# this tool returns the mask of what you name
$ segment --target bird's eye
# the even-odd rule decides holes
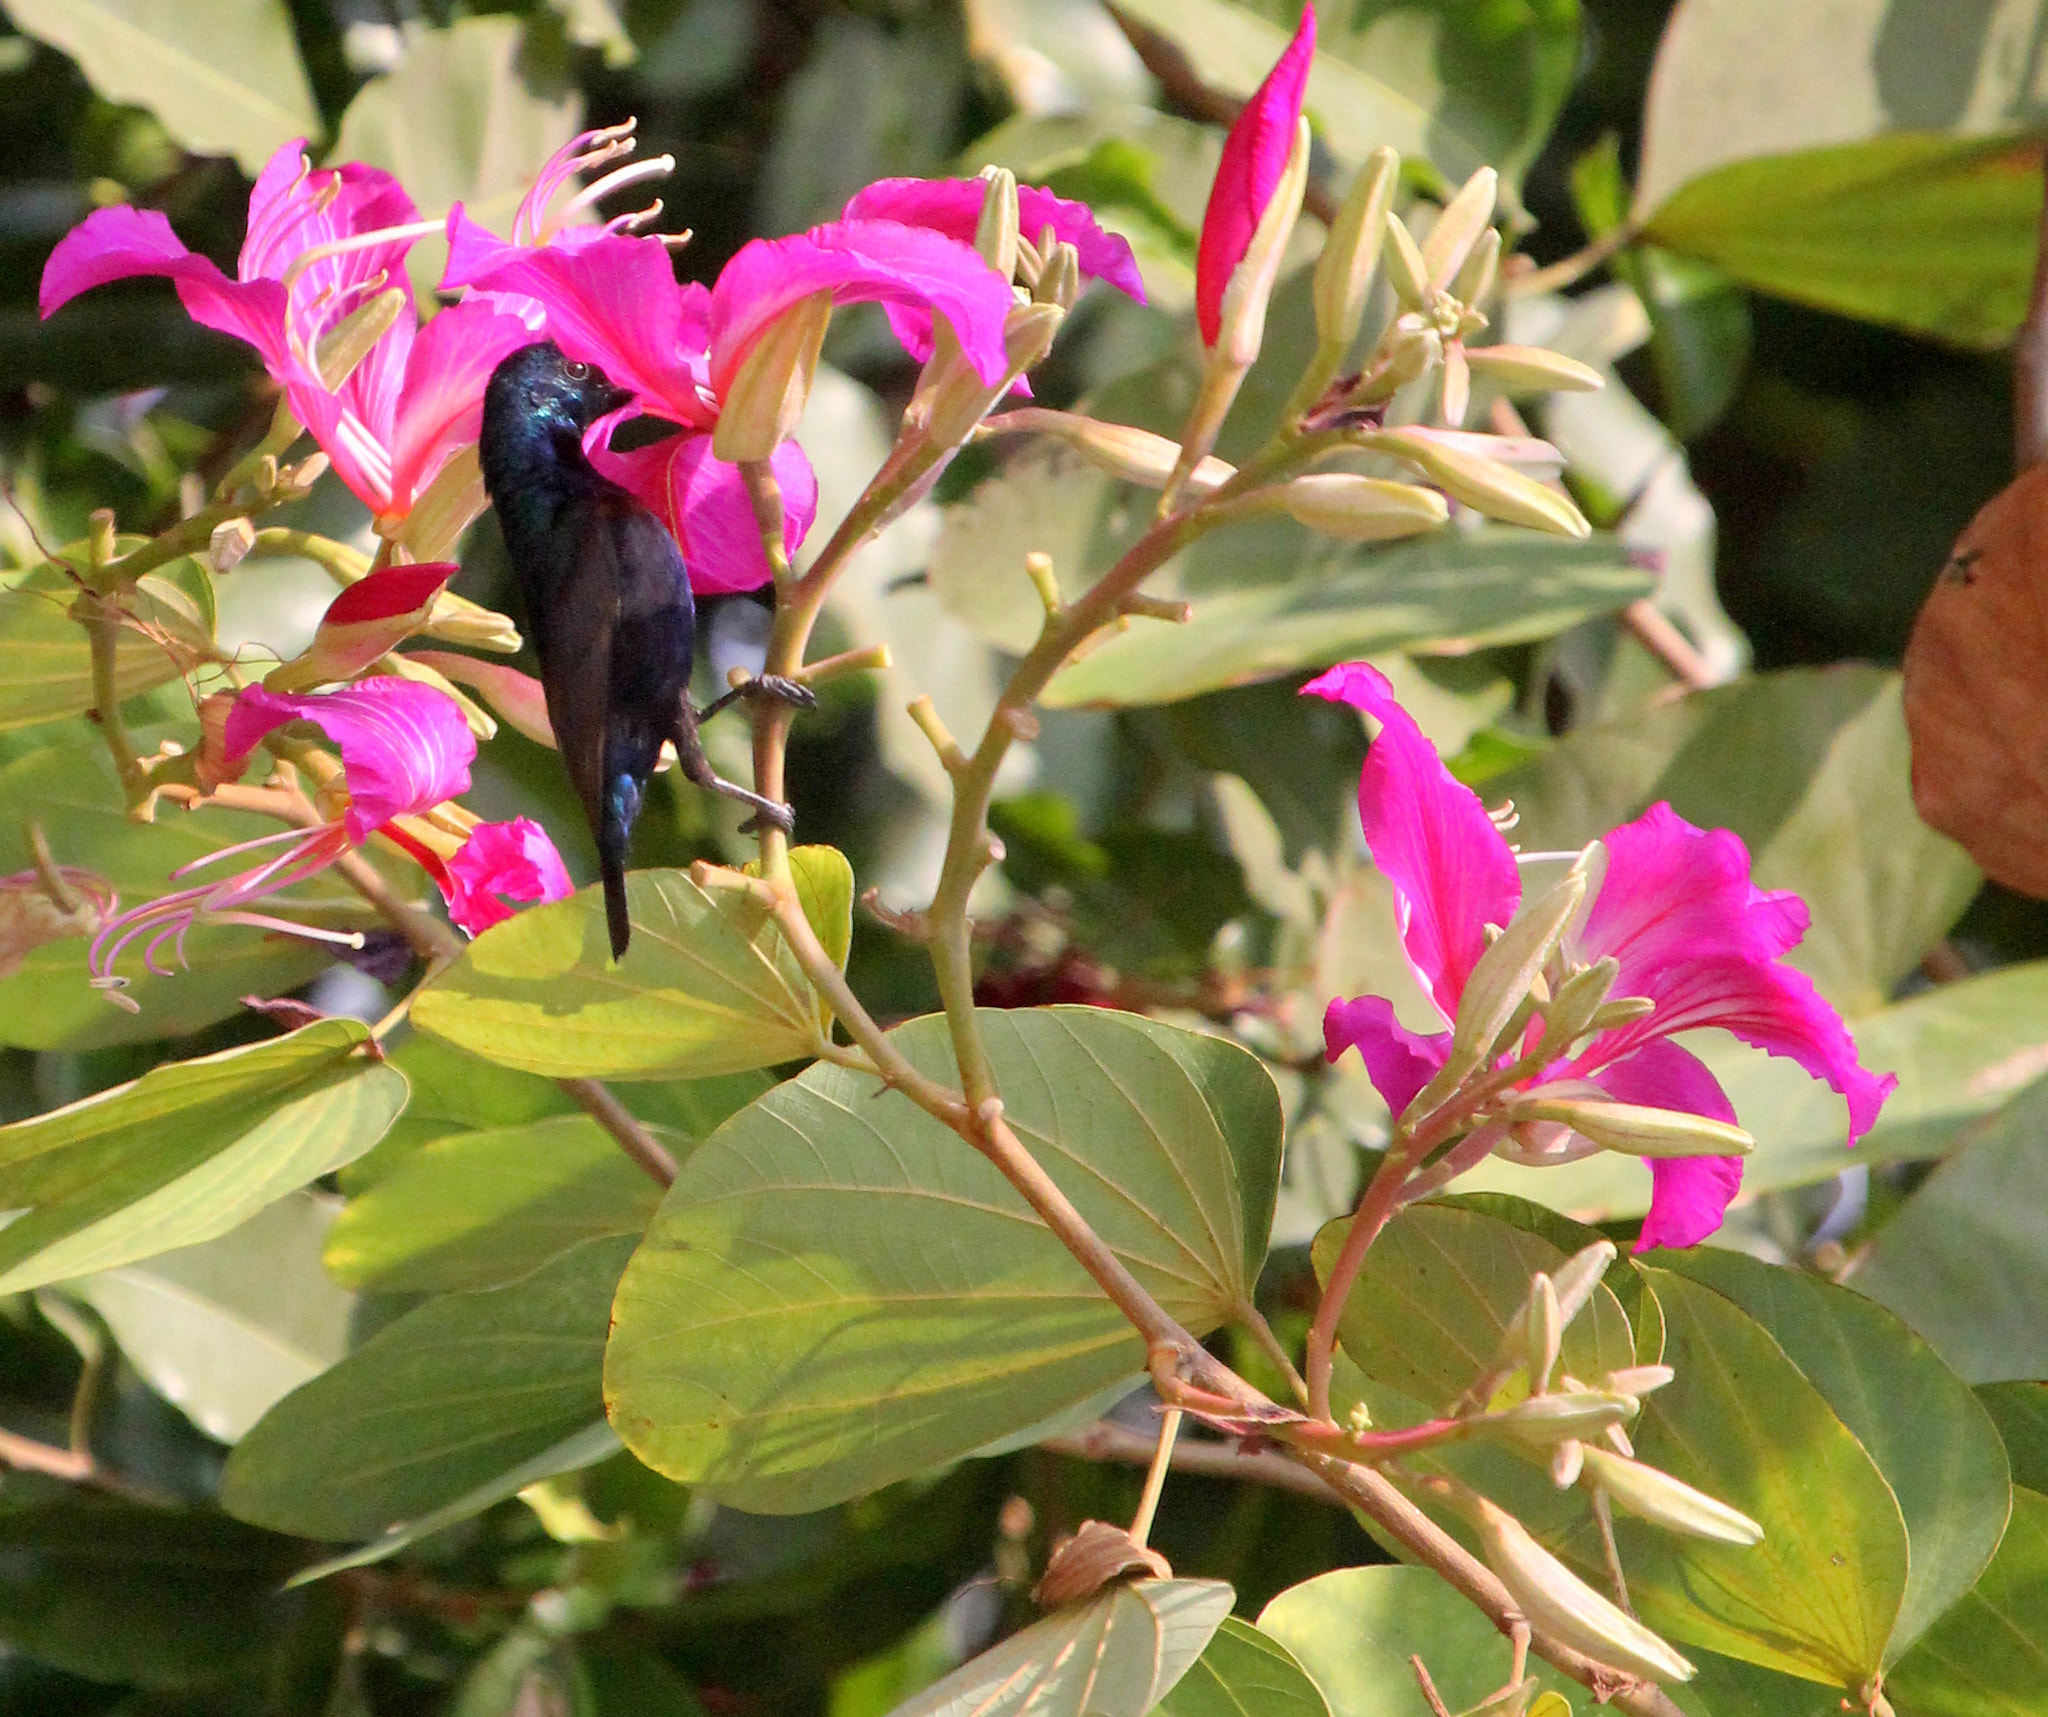
[[[586,362],[577,361],[567,364],[565,372],[569,379],[578,383],[588,380],[591,373],[590,367]]]

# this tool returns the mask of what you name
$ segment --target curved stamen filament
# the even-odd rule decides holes
[[[672,174],[677,163],[672,155],[666,154],[622,167],[592,182],[568,200],[557,214],[545,222],[545,232],[550,234],[572,219],[580,212],[607,196],[630,185]]]
[[[300,253],[287,268],[280,280],[287,294],[308,268],[317,263],[334,257],[384,245],[402,243],[424,237],[445,233],[445,217],[440,220],[426,220],[357,234],[316,245]]]

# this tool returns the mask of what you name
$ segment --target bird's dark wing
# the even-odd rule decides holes
[[[661,746],[674,733],[678,708],[689,683],[694,642],[694,611],[684,563],[676,543],[658,519],[631,496],[618,492],[602,497],[607,535],[612,546],[617,596],[608,667],[610,723],[606,771],[608,777],[624,772],[643,780],[653,767]]]
[[[539,656],[549,715],[569,778],[595,830],[601,821],[604,786],[604,757],[610,699],[610,667],[618,607],[619,582],[616,547],[595,495],[579,495],[557,509],[543,538],[528,550],[546,557],[545,580],[529,578],[529,623]]]

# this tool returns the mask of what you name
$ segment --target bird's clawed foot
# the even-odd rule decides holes
[[[761,674],[750,678],[715,699],[699,713],[697,719],[701,723],[737,701],[773,700],[804,710],[816,708],[816,694],[807,686],[781,675]]]
[[[787,836],[793,833],[794,821],[792,807],[752,792],[720,778],[712,789],[755,807],[755,814],[740,825],[739,832],[743,834],[756,834],[771,825]]]

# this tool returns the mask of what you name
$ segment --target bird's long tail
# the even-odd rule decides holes
[[[625,879],[625,862],[631,830],[640,809],[641,788],[629,774],[616,776],[606,796],[602,826],[596,831],[600,872],[604,888],[610,945],[614,960],[624,958],[631,934]]]

